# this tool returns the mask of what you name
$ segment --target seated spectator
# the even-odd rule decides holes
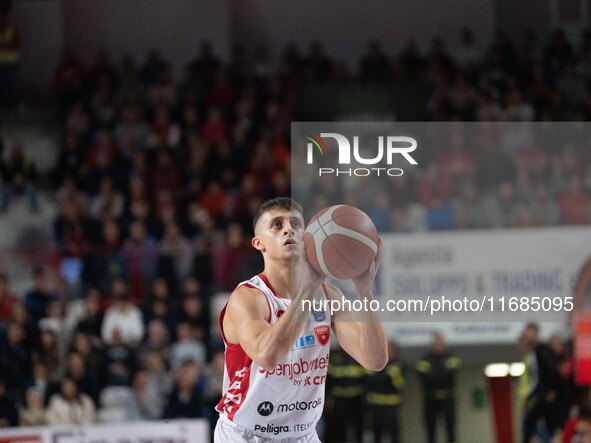
[[[0,273],[0,327],[4,323],[8,322],[11,317],[14,304],[18,301],[15,295],[11,290],[9,286],[8,277],[6,273]]]
[[[147,236],[145,224],[141,221],[136,221],[131,224],[130,231],[130,238],[122,245],[121,254],[125,262],[129,279],[130,295],[134,301],[141,301],[145,295],[147,283],[154,274],[156,267],[158,252],[157,248]]]
[[[140,310],[129,301],[129,296],[127,286],[124,280],[118,279],[112,284],[112,291],[113,305],[106,310],[101,331],[101,336],[104,343],[111,345],[114,331],[117,330],[123,344],[131,346],[137,346],[143,338],[144,334],[144,327],[142,314]]]
[[[170,359],[171,368],[174,370],[178,368],[185,362],[190,361],[199,364],[205,364],[207,352],[205,345],[195,338],[195,330],[188,322],[181,322],[177,324],[177,341],[171,346]]]
[[[79,392],[86,394],[94,401],[96,406],[98,403],[99,389],[98,380],[93,370],[88,367],[82,355],[74,351],[72,351],[68,354],[65,372],[65,376],[76,382]]]
[[[27,388],[33,388],[43,395],[44,404],[46,404],[51,396],[59,390],[59,385],[49,379],[49,374],[47,366],[42,361],[36,361],[33,365],[32,377],[24,383]]]
[[[209,342],[211,323],[210,311],[206,302],[196,292],[188,291],[182,301],[179,312],[176,317],[176,324],[184,322],[189,323],[195,331],[196,338],[206,343]]]
[[[102,342],[99,342],[100,346],[97,346],[91,342],[91,337],[79,331],[74,333],[74,334],[70,348],[70,352],[74,352],[80,355],[89,371],[93,373],[96,378],[101,374],[102,368]]]
[[[8,324],[4,341],[0,347],[0,376],[3,380],[4,386],[11,394],[20,395],[22,392],[24,376],[29,373],[30,365],[30,356],[27,352],[24,346],[24,335],[23,328],[18,324],[12,322]]]
[[[29,201],[29,205],[32,212],[36,212],[38,208],[36,186],[35,182],[37,177],[36,167],[31,159],[27,157],[23,150],[23,146],[20,143],[15,145],[8,159],[1,161],[0,166],[0,174],[2,178],[2,193],[0,205],[0,213],[6,212],[15,191],[21,192],[25,192]]]
[[[573,225],[588,224],[591,220],[590,216],[591,198],[583,189],[580,177],[576,175],[572,175],[569,180],[567,188],[562,193],[559,197],[559,201],[560,219],[562,224]]]
[[[190,361],[182,363],[174,372],[175,376],[175,385],[173,390],[170,394],[165,408],[163,418],[167,419],[180,418],[196,418],[203,417],[203,410],[204,404],[202,394],[197,387],[199,381],[201,377],[201,371],[198,365]]]
[[[510,182],[506,181],[499,185],[496,193],[487,196],[483,202],[483,209],[488,228],[507,228],[514,226],[517,215],[518,205],[515,200],[513,186]]]
[[[136,359],[135,354],[132,348],[124,343],[119,329],[116,326],[111,332],[111,336],[106,345],[103,352],[103,358],[104,378],[106,386],[131,386],[132,379],[135,368],[135,363]]]
[[[63,365],[64,367],[63,354],[59,348],[57,332],[50,323],[44,323],[40,331],[40,346],[36,349],[35,358],[46,366],[48,373],[48,378],[53,382],[59,381],[63,373]]]
[[[47,415],[49,424],[54,425],[63,425],[86,424],[93,423],[96,418],[96,410],[92,400],[88,395],[79,392],[76,384],[71,378],[64,378],[61,383],[60,391],[51,397],[47,410]]]
[[[182,236],[180,228],[176,223],[172,222],[167,224],[165,230],[165,234],[161,241],[159,246],[160,250],[160,259],[168,259],[171,263],[176,277],[172,280],[183,279],[190,274],[194,251],[194,247],[191,242]]]
[[[149,351],[159,353],[167,361],[170,353],[170,342],[168,330],[164,322],[158,319],[153,319],[148,324],[146,338],[140,349],[140,354],[143,354]]]
[[[33,281],[33,288],[27,292],[24,298],[24,303],[32,318],[36,323],[47,315],[47,307],[50,302],[57,299],[57,295],[49,290],[46,275],[44,269],[41,267],[34,268],[32,273]]]
[[[553,226],[559,224],[559,211],[556,202],[549,193],[548,187],[545,184],[541,183],[536,186],[535,195],[531,204],[534,215],[541,225],[546,226]]]
[[[172,391],[173,385],[173,381],[172,376],[168,369],[164,360],[157,352],[151,351],[147,351],[142,357],[142,367],[148,374],[150,384],[154,387],[163,395],[167,396]]]
[[[455,228],[455,216],[454,209],[450,201],[442,201],[435,197],[432,201],[432,206],[427,211],[426,217],[429,228],[429,230],[443,230]]]
[[[111,218],[118,219],[122,216],[123,212],[124,199],[120,192],[115,189],[112,178],[108,177],[103,177],[100,182],[100,186],[98,194],[92,199],[90,206],[90,215],[97,219],[102,218],[106,213]]]
[[[213,420],[212,425],[215,426],[218,416],[214,411],[217,404],[223,393],[223,384],[225,365],[225,359],[224,352],[216,352],[213,356],[211,363],[206,366],[204,371],[205,383],[206,389],[205,387],[204,399],[207,409],[210,413],[210,416]]]
[[[132,421],[147,420],[156,420],[162,417],[164,405],[164,398],[158,388],[150,382],[150,377],[146,371],[140,370],[134,375],[133,384],[133,402],[126,407],[128,414],[128,420]]]
[[[3,379],[0,377],[0,428],[7,427],[12,427],[17,426],[18,422],[18,415],[15,402],[12,396],[8,393],[6,385]]]
[[[54,236],[63,256],[68,257],[84,257],[89,251],[91,240],[91,235],[94,231],[96,223],[84,214],[82,203],[77,200],[65,200],[60,207],[59,214],[54,223]]]
[[[214,254],[213,263],[217,287],[223,291],[232,291],[239,282],[249,279],[248,275],[258,272],[251,269],[250,263],[259,264],[256,260],[257,252],[245,237],[241,227],[238,223],[231,223],[226,230],[226,245]]]
[[[76,326],[75,330],[87,336],[93,346],[98,348],[102,347],[102,338],[101,338],[103,319],[103,315],[101,311],[101,306],[102,296],[100,292],[97,288],[90,288],[87,293],[84,302],[84,309],[82,317]]]
[[[26,391],[25,402],[25,406],[19,410],[19,426],[44,426],[48,424],[47,412],[45,406],[44,397],[42,392],[36,388],[32,387]]]
[[[69,182],[77,189],[82,183],[82,178],[84,174],[84,163],[86,155],[83,145],[77,135],[71,133],[66,135],[64,146],[58,155],[54,172],[54,180],[57,186],[61,188]],[[63,197],[59,199],[64,200]]]

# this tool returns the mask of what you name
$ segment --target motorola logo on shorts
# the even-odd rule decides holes
[[[401,155],[410,165],[417,165],[415,159],[410,155],[418,146],[415,138],[403,136],[378,136],[376,141],[370,142],[364,139],[363,146],[370,146],[362,155],[359,146],[359,136],[352,136],[352,145],[348,138],[341,134],[328,132],[312,137],[307,137],[307,164],[314,164],[314,152],[318,152],[320,156],[327,157],[334,148],[329,148],[324,138],[333,139],[337,145],[337,151],[338,168],[324,167],[318,168],[318,175],[355,176],[401,176],[404,172],[401,168],[391,167],[394,162],[395,155]],[[365,167],[350,168],[352,162]],[[342,166],[349,166],[348,169]]]
[[[257,408],[257,412],[262,416],[269,416],[273,411],[274,407],[272,403],[268,401],[264,401],[259,404]]]

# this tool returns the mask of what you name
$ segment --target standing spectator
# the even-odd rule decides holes
[[[175,372],[175,385],[173,390],[170,394],[164,412],[164,419],[183,418],[198,418],[203,417],[203,410],[204,404],[202,394],[197,387],[201,377],[201,371],[198,365],[192,361],[187,361],[177,368]]]
[[[0,205],[0,212],[6,212],[10,203],[14,191],[25,192],[29,201],[29,205],[32,212],[36,212],[38,208],[35,182],[37,175],[36,167],[31,159],[27,157],[21,144],[17,143],[13,148],[8,158],[2,161],[0,165],[0,174],[2,178],[2,195]]]
[[[354,441],[362,441],[363,429],[363,402],[366,390],[365,383],[367,371],[355,360],[340,347],[331,352],[327,376],[326,388],[328,396],[326,404],[327,412],[325,438],[328,443],[341,443],[349,440],[348,432],[352,431]]]
[[[12,311],[14,306],[17,301],[15,294],[11,291],[9,286],[8,277],[6,273],[0,273],[0,327],[3,325],[1,324],[7,322],[11,319]]]
[[[550,346],[556,365],[557,379],[556,386],[556,400],[549,415],[549,419],[551,422],[550,427],[557,429],[562,429],[569,416],[575,389],[574,377],[575,365],[574,359],[566,342],[559,334],[554,334],[550,340]]]
[[[31,387],[26,392],[25,401],[25,405],[19,412],[19,426],[44,426],[48,424],[48,418],[44,400],[43,393],[35,387]]]
[[[64,378],[61,383],[60,392],[53,395],[50,400],[47,410],[48,422],[52,425],[62,425],[67,424],[72,425],[87,424],[95,422],[96,409],[91,399],[88,395],[79,392],[76,384],[71,378]]]
[[[555,360],[549,347],[540,342],[538,325],[530,322],[525,328],[523,334],[523,340],[525,371],[520,380],[522,395],[524,399],[523,437],[521,442],[529,443],[537,432],[541,433],[542,440],[550,441],[553,431],[552,427],[553,423],[548,420],[548,413],[554,406],[556,399],[556,388],[557,376]],[[538,429],[540,419],[545,419],[546,428],[542,430]]]
[[[402,370],[402,365],[397,356],[397,347],[395,343],[390,341],[388,345],[389,356],[389,360],[385,368],[379,372],[370,373],[367,379],[367,401],[370,407],[373,424],[373,438],[375,443],[381,443],[383,434],[389,437],[391,443],[400,443],[400,430],[398,417],[400,405],[402,401],[401,390],[405,383],[404,376]]]
[[[18,68],[20,61],[20,39],[18,31],[15,26],[9,23],[7,13],[0,13],[0,107],[6,107],[14,110],[18,103]]]
[[[140,310],[129,301],[129,296],[127,286],[124,280],[118,279],[113,282],[112,289],[113,305],[106,310],[102,327],[101,334],[103,342],[107,344],[111,344],[113,339],[114,332],[117,331],[122,343],[126,345],[135,346],[143,339],[144,333],[144,329],[143,318]]]
[[[17,426],[18,422],[18,416],[16,407],[15,402],[8,392],[4,380],[0,378],[0,428],[7,427],[12,427]]]
[[[430,351],[416,363],[416,368],[421,378],[424,394],[424,418],[426,423],[429,443],[435,443],[437,417],[440,415],[444,415],[447,437],[447,441],[451,443],[456,441],[455,387],[456,374],[461,364],[460,359],[454,356],[448,351],[446,342],[440,333],[436,333],[433,338]]]

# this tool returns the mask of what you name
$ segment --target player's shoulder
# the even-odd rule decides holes
[[[246,284],[241,284],[233,291],[228,301],[227,309],[231,310],[234,309],[241,309],[266,308],[267,304],[264,293],[261,290],[254,286]]]

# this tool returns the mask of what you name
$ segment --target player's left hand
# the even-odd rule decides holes
[[[367,270],[352,280],[358,292],[358,297],[364,298],[371,295],[374,280],[379,268],[381,261],[382,245],[382,241],[380,237],[379,240],[377,254],[370,264]]]

